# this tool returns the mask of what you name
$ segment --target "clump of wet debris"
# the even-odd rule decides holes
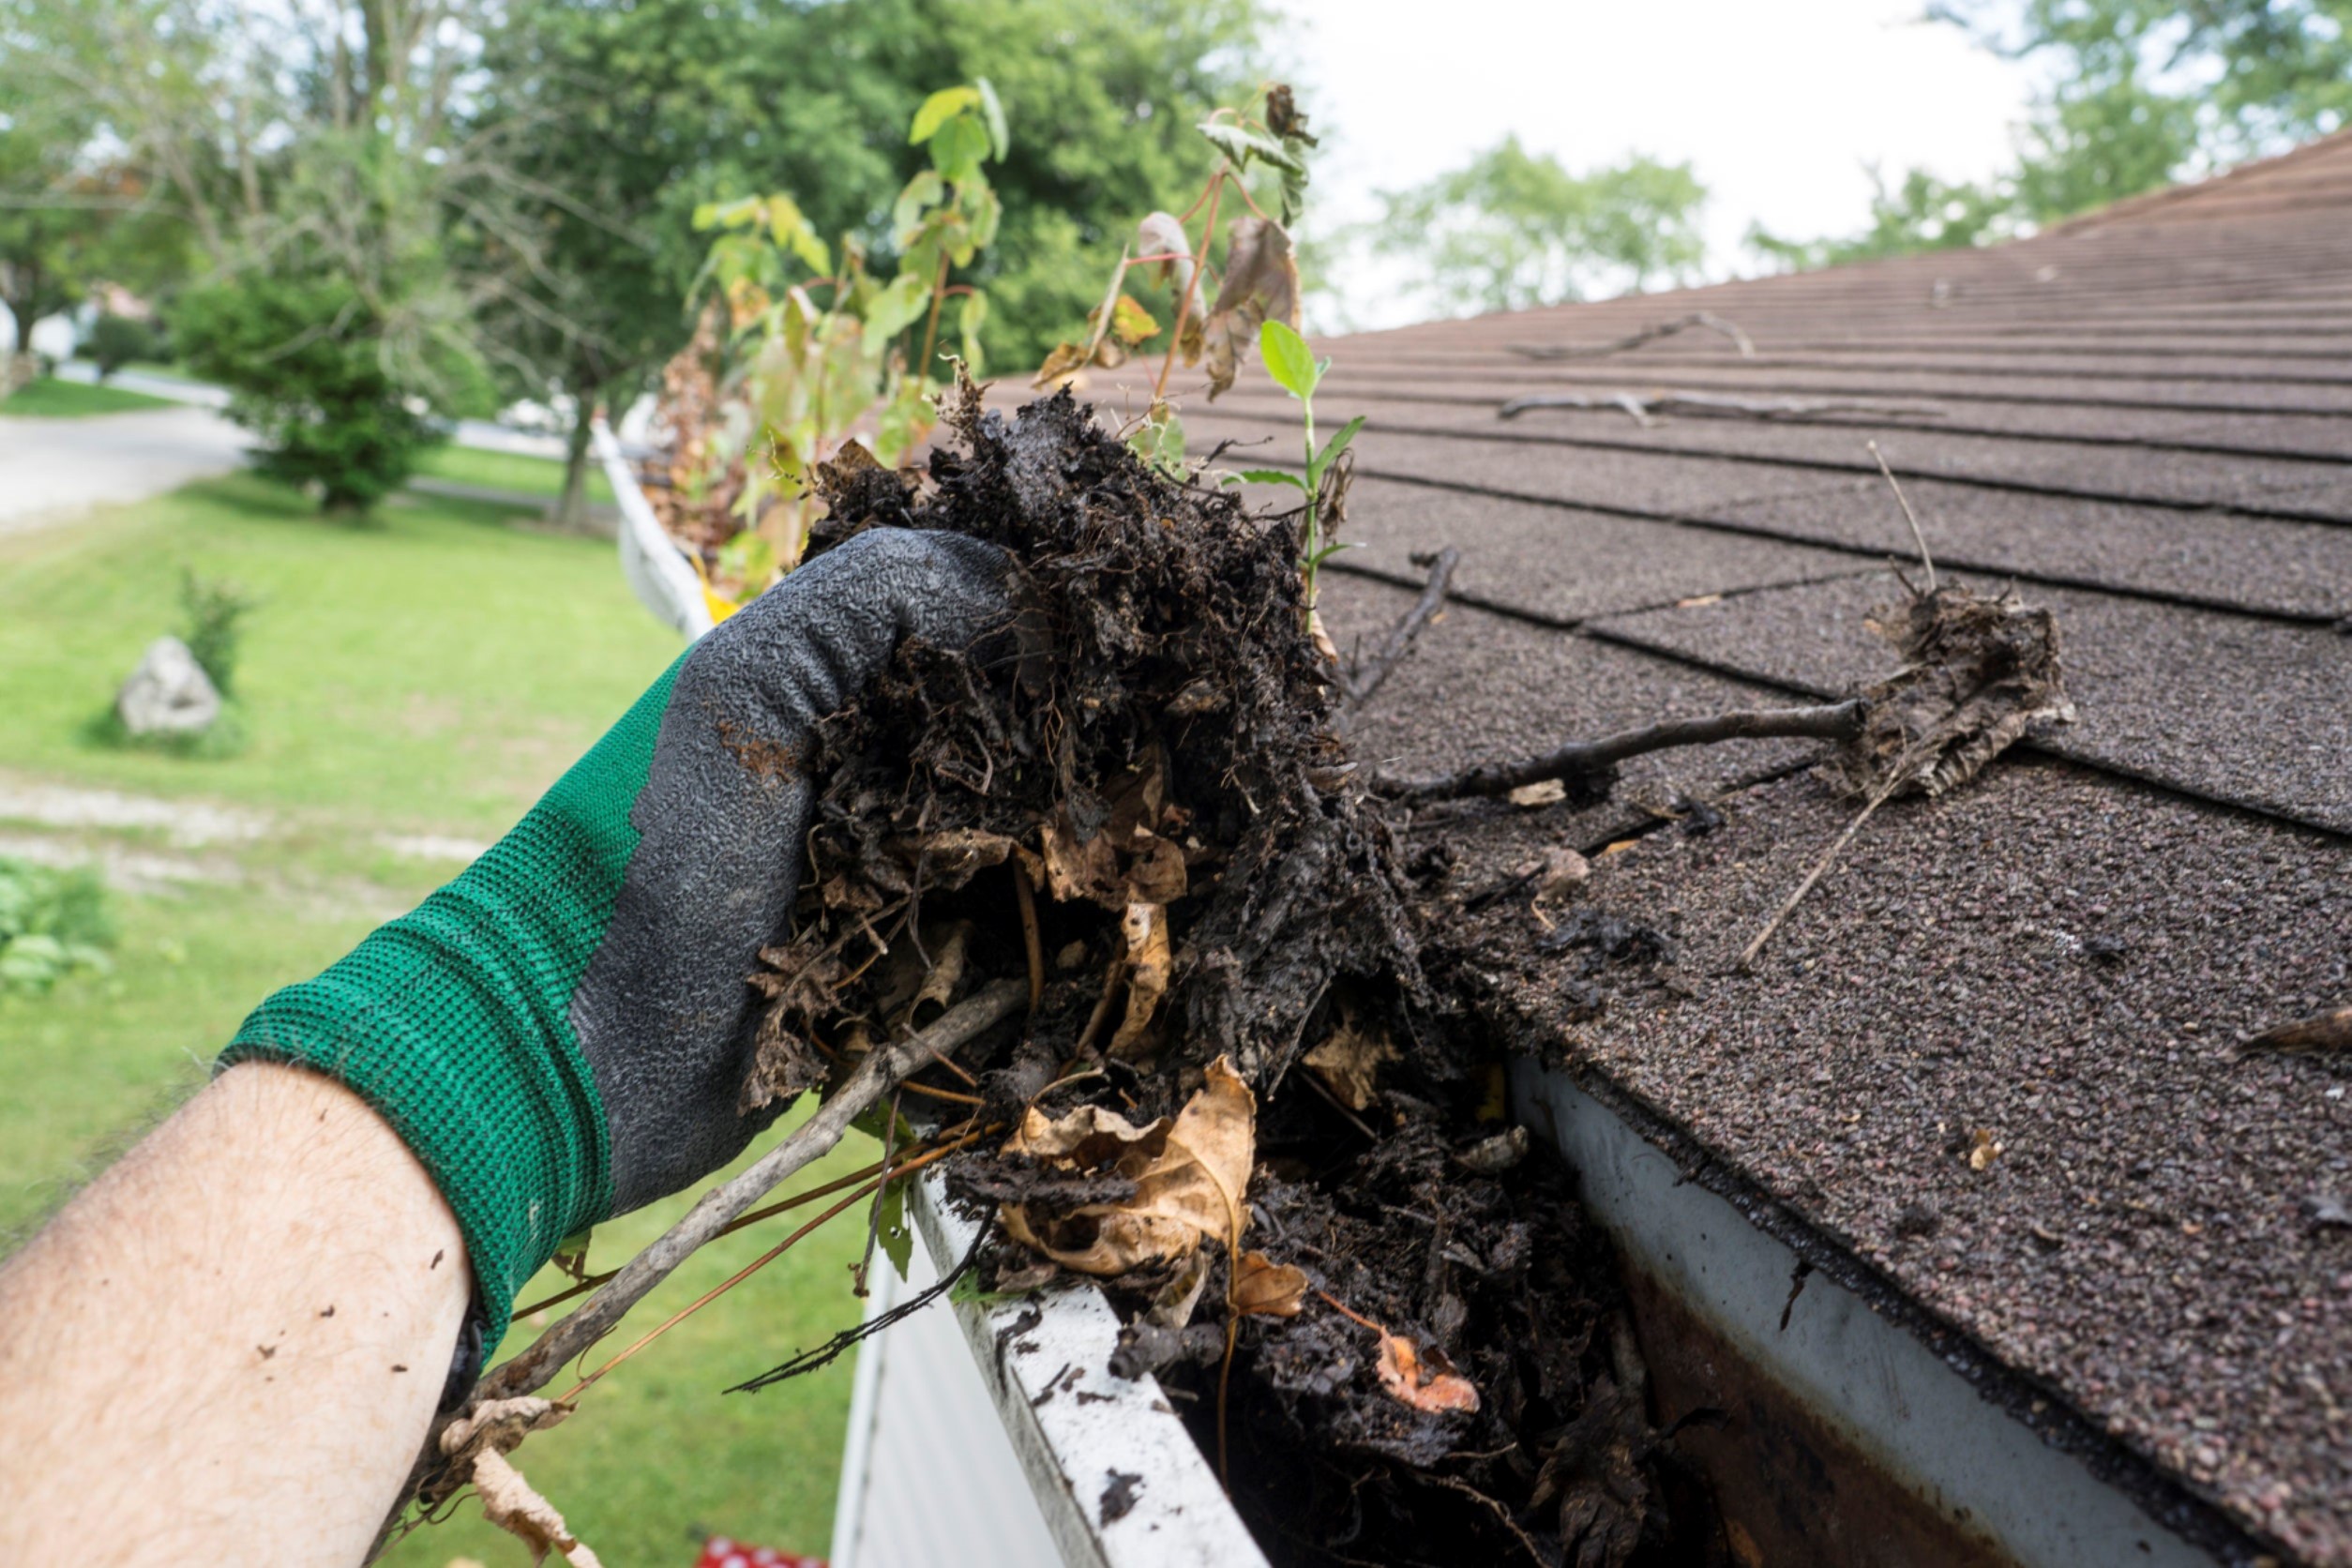
[[[1715,1549],[1711,1514],[1654,1424],[1611,1264],[1555,1165],[1505,1123],[1499,1052],[1428,974],[1395,840],[1334,734],[1338,684],[1312,637],[1299,575],[1296,519],[1249,515],[1229,490],[1174,480],[1139,461],[1064,392],[1004,418],[967,387],[947,413],[957,441],[918,478],[852,457],[823,472],[821,550],[876,524],[956,531],[1001,544],[1018,565],[1016,617],[975,648],[905,645],[870,699],[822,724],[810,765],[821,785],[793,930],[761,956],[767,1016],[743,1094],[747,1108],[793,1096],[879,1041],[904,1036],[984,983],[1026,976],[1033,1006],[906,1087],[898,1106],[974,1139],[948,1164],[950,1190],[1003,1220],[978,1268],[985,1289],[1034,1289],[1065,1272],[1091,1276],[1129,1319],[1115,1371],[1159,1374],[1275,1560],[1392,1563],[1515,1559],[1585,1564],[1702,1561]]]
[[[1355,769],[1337,735],[1345,682],[1319,646],[1298,570],[1298,519],[1247,513],[1233,494],[1144,464],[1064,392],[1004,417],[965,383],[945,415],[957,441],[918,475],[884,469],[854,448],[821,473],[820,551],[877,524],[957,532],[997,543],[1016,564],[1013,616],[972,648],[905,644],[869,698],[818,726],[810,767],[820,785],[799,906],[754,980],[770,1001],[743,1091],[746,1110],[791,1099],[883,1042],[904,1039],[981,986],[1025,977],[1030,1006],[901,1089],[884,1139],[920,1111],[957,1197],[1001,1222],[972,1262],[987,1290],[1029,1291],[1073,1274],[1099,1283],[1127,1320],[1112,1371],[1160,1377],[1275,1561],[1384,1564],[1528,1560],[1583,1567],[1733,1560],[1704,1485],[1676,1459],[1675,1431],[1711,1413],[1654,1409],[1613,1263],[1556,1162],[1506,1122],[1501,1048],[1486,1001],[1504,927],[1578,1006],[1602,1011],[1614,991],[1671,986],[1672,935],[1625,912],[1549,910],[1590,874],[1581,855],[1558,846],[1486,895],[1449,890],[1441,842],[1403,856],[1393,827],[1407,808]],[[1825,774],[1866,803],[1956,786],[2037,721],[2067,717],[2054,624],[2011,598],[1932,587],[1885,617],[1906,666],[1879,687],[1833,707],[1666,725],[1488,772],[1512,777],[1736,733],[1803,733],[1842,742]]]

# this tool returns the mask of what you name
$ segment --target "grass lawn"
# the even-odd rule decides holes
[[[457,867],[400,858],[376,842],[384,832],[489,838],[504,829],[676,654],[677,643],[631,600],[605,543],[513,529],[509,511],[408,497],[365,527],[324,523],[282,488],[243,475],[0,543],[0,756],[10,778],[212,801],[268,814],[275,825],[260,841],[187,849],[152,833],[92,833],[119,852],[204,860],[230,874],[166,895],[113,897],[121,935],[113,975],[69,982],[46,997],[0,999],[0,1229],[34,1222],[79,1177],[192,1087],[238,1018],[275,986],[314,972]],[[834,1225],[670,1334],[598,1387],[565,1427],[532,1439],[521,1466],[610,1563],[690,1563],[701,1530],[808,1552],[826,1546],[852,1363],[752,1396],[718,1393],[856,1319],[844,1272],[864,1239],[857,1226]],[[150,638],[174,626],[181,567],[235,579],[256,593],[237,679],[249,746],[217,762],[109,748],[89,739],[89,721]],[[415,1533],[384,1559],[401,1568],[433,1568],[468,1557],[490,1568],[522,1568],[530,1555],[466,1503],[449,1522]],[[773,1243],[779,1220],[716,1245],[645,1303],[611,1343],[617,1348]],[[599,1229],[591,1260],[609,1267],[685,1211],[692,1192]],[[804,1181],[820,1182],[872,1156],[862,1140]]]
[[[169,400],[108,385],[71,382],[43,376],[0,400],[0,416],[72,417],[179,406]]]
[[[421,475],[461,483],[551,498],[561,495],[565,465],[559,460],[525,455],[445,445],[430,450],[417,467]],[[591,501],[611,503],[613,491],[600,468],[591,464],[586,489]]]

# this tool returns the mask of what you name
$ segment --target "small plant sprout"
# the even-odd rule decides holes
[[[995,239],[1002,207],[984,167],[1010,149],[1005,114],[986,80],[936,91],[916,111],[906,141],[926,149],[929,163],[901,189],[889,214],[890,276],[869,270],[865,238],[852,234],[829,248],[792,196],[778,192],[699,206],[694,226],[717,233],[692,293],[713,292],[694,342],[664,371],[665,411],[677,433],[677,458],[660,493],[671,532],[693,544],[716,618],[754,597],[799,562],[822,510],[807,484],[819,465],[837,460],[899,465],[931,431],[943,364],[955,356],[976,374],[988,300],[973,284],[950,280]]]
[[[1246,347],[1264,321],[1296,324],[1301,289],[1296,257],[1289,229],[1303,206],[1310,150],[1318,144],[1287,85],[1270,83],[1240,108],[1220,107],[1196,128],[1214,152],[1214,164],[1199,194],[1183,213],[1154,211],[1142,218],[1113,270],[1100,305],[1089,313],[1082,340],[1060,342],[1032,381],[1036,387],[1068,384],[1089,368],[1117,369],[1167,333],[1147,412],[1127,437],[1131,449],[1172,477],[1184,474],[1183,430],[1169,384],[1177,365],[1202,367],[1211,401],[1233,384]],[[1167,290],[1168,320],[1165,324],[1124,290],[1132,275]],[[1221,207],[1228,219],[1222,254],[1215,253]]]
[[[1366,421],[1361,415],[1349,420],[1329,443],[1317,447],[1313,398],[1331,361],[1316,359],[1299,333],[1282,322],[1268,319],[1259,328],[1260,352],[1271,378],[1303,406],[1304,475],[1279,469],[1248,470],[1236,476],[1241,480],[1283,485],[1301,490],[1304,498],[1304,553],[1300,562],[1310,614],[1316,605],[1319,570],[1325,558],[1349,546],[1324,538],[1323,522],[1331,512],[1325,499],[1336,489],[1334,466]]]

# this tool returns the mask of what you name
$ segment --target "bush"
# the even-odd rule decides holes
[[[191,570],[183,569],[181,600],[187,620],[180,636],[222,699],[232,698],[240,634],[238,623],[256,602],[233,581],[202,578]]]
[[[96,366],[101,382],[132,361],[153,361],[164,357],[163,336],[153,324],[112,313],[99,316],[81,348]]]
[[[106,911],[104,889],[96,872],[86,867],[64,871],[0,857],[0,993],[43,993],[58,981],[80,972],[102,972],[112,967],[106,951],[115,935]]]
[[[184,294],[173,317],[173,335],[192,371],[231,388],[230,416],[261,437],[260,471],[309,490],[329,513],[362,513],[407,481],[421,453],[441,439],[423,391],[391,373],[378,320],[355,289],[339,278],[289,279],[255,274]]]

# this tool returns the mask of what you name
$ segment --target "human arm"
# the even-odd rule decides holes
[[[104,1539],[113,1521],[52,1478],[97,1470],[134,1478],[160,1461],[212,1465],[208,1503],[173,1545],[190,1560],[357,1560],[239,1550],[253,1497],[279,1495],[262,1475],[335,1470],[347,1492],[388,1504],[407,1473],[447,1375],[473,1285],[471,1333],[495,1346],[518,1289],[569,1234],[686,1185],[732,1157],[792,1096],[747,1110],[739,1101],[761,1016],[747,977],[790,917],[814,787],[807,770],[816,722],[854,701],[908,638],[969,649],[1006,619],[1009,567],[999,550],[971,538],[875,529],[828,551],[697,642],[497,845],[456,880],[318,976],[275,994],[243,1024],[223,1061],[236,1064],[57,1221],[11,1273],[44,1309],[72,1300],[74,1374],[38,1370],[57,1359],[49,1322],[0,1314],[0,1366],[38,1371],[42,1415],[15,1450],[7,1486],[39,1516],[0,1525],[42,1539]],[[431,1388],[413,1409],[406,1383],[386,1405],[302,1362],[317,1417],[271,1436],[199,1357],[193,1393],[149,1422],[133,1393],[155,1365],[200,1344],[235,1358],[245,1330],[230,1306],[275,1307],[293,1321],[333,1272],[304,1257],[342,1223],[346,1162],[368,1163],[367,1140],[326,1142],[278,1115],[278,1094],[235,1085],[315,1081],[366,1116],[438,1197],[431,1224],[383,1232],[374,1214],[358,1230],[384,1259],[444,1254],[439,1269],[386,1276],[415,1297],[376,1309],[439,1334],[438,1347],[389,1356]],[[406,1440],[354,1455],[318,1423],[398,1427]],[[225,1245],[251,1292],[218,1301],[195,1282]],[[299,1158],[247,1163],[258,1127],[297,1138]],[[245,1350],[283,1381],[262,1340]],[[188,1300],[220,1315],[189,1326]]]
[[[80,1195],[0,1273],[0,1562],[143,1562],[358,1563],[380,1528],[443,1395],[472,1282],[459,1226],[430,1173],[378,1114],[339,1083],[303,1069],[256,1063],[226,1071]]]

